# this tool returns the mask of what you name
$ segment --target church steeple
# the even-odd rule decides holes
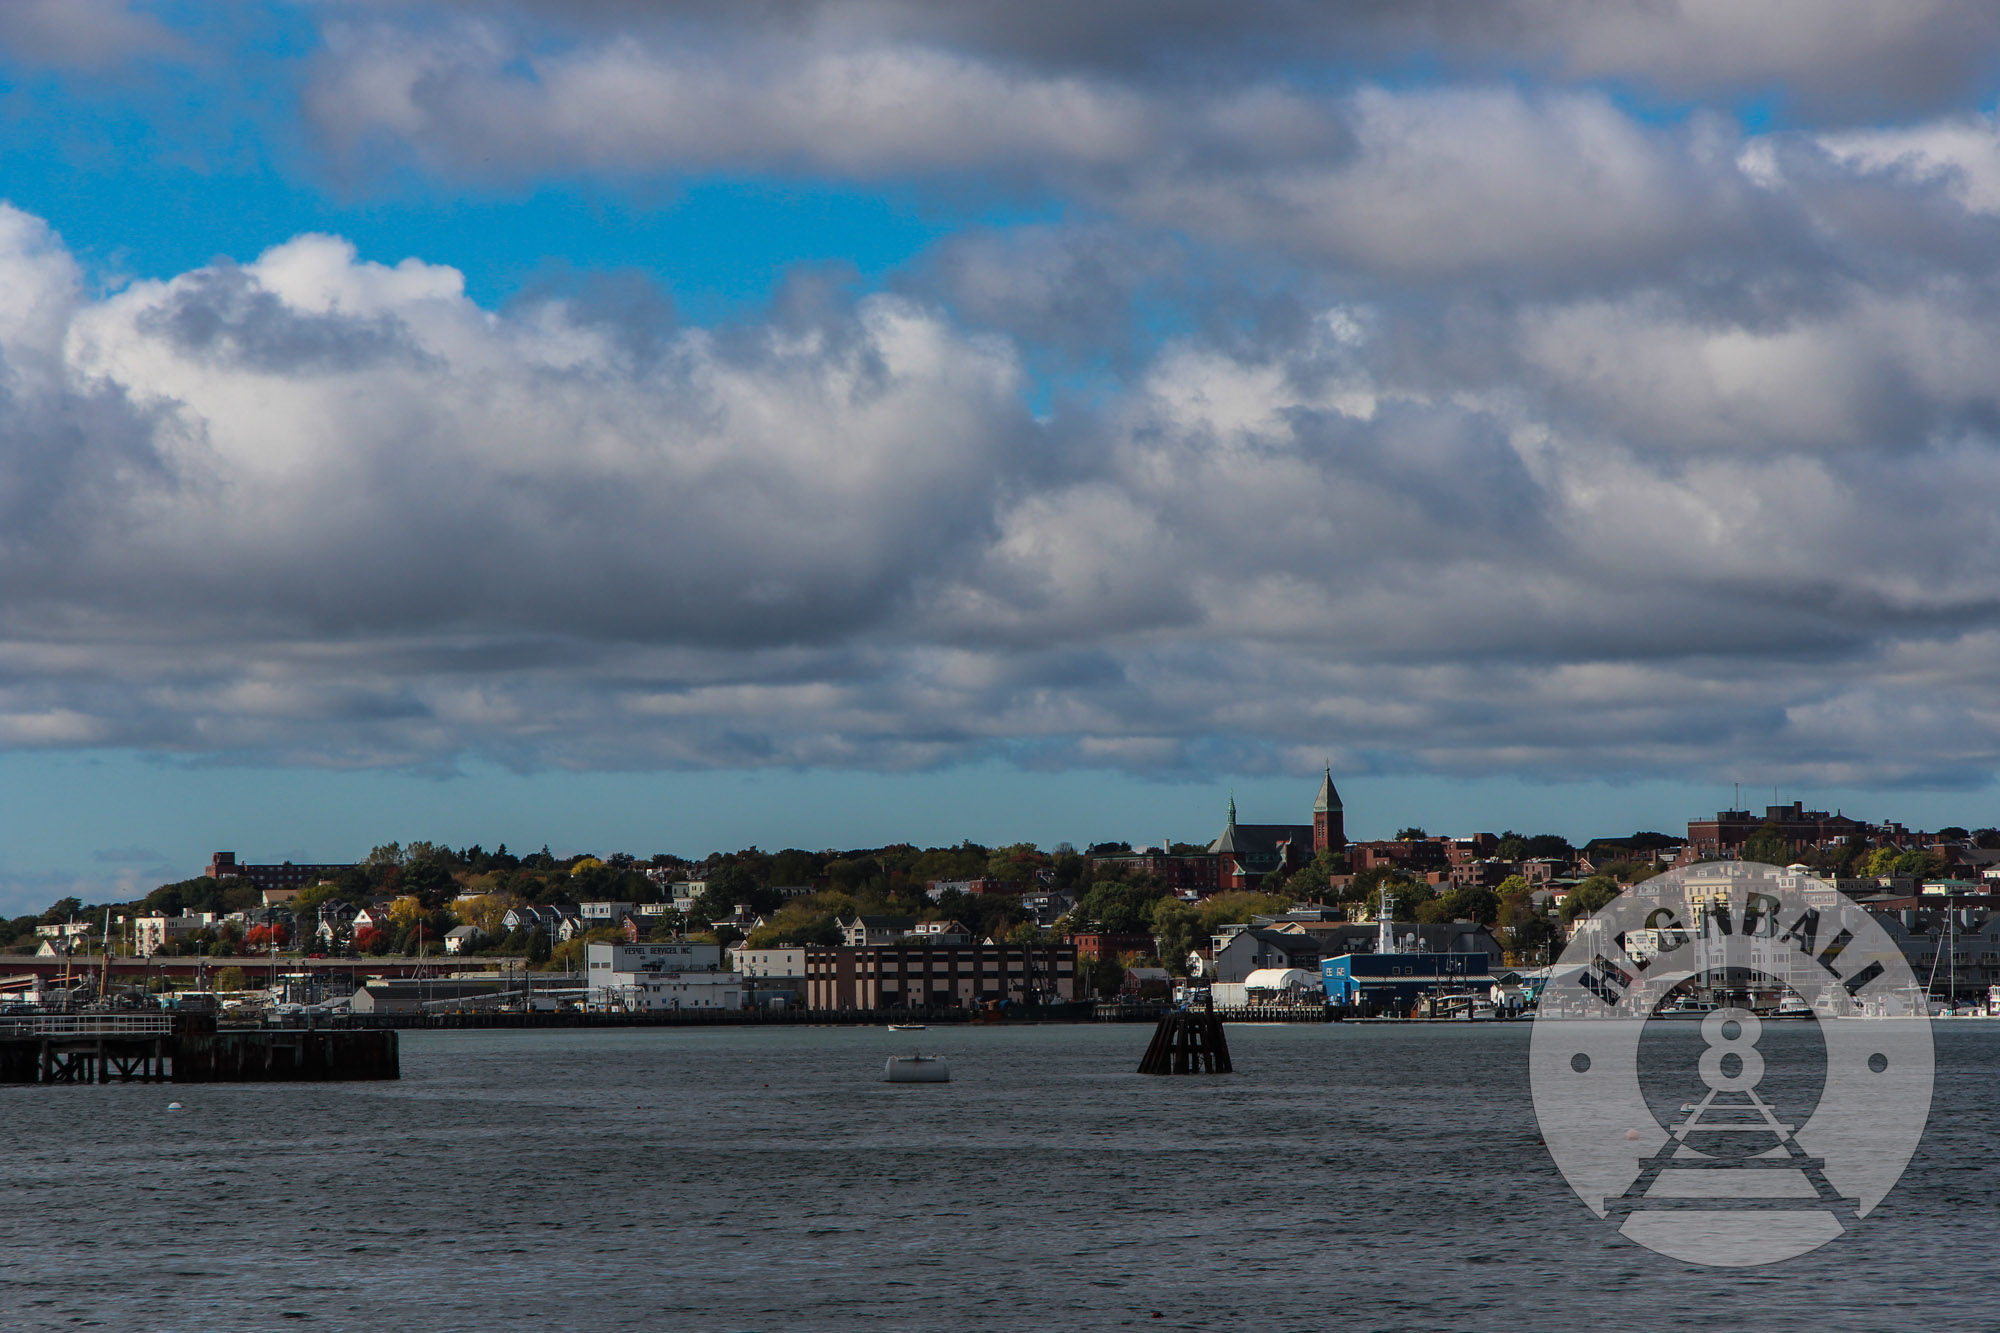
[[[1341,799],[1332,781],[1329,765],[1313,808],[1314,851],[1341,851],[1347,844],[1344,832],[1344,814]]]

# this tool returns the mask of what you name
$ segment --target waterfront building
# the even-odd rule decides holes
[[[932,946],[906,941],[892,946],[810,946],[805,949],[806,1003],[814,1010],[874,1009],[913,1006],[972,1006],[994,1002],[1029,1003],[1069,1002],[1076,998],[1077,951],[1072,944]]]
[[[1320,968],[1326,1003],[1373,1012],[1406,1012],[1429,995],[1473,993],[1483,997],[1491,994],[1495,980],[1489,955],[1485,951],[1431,952],[1409,947],[1417,943],[1416,934],[1400,937],[1385,908],[1377,918],[1375,949],[1368,953],[1348,953],[1325,959]]]
[[[743,987],[740,974],[722,969],[722,946],[699,942],[675,941],[655,943],[593,943],[588,946],[588,990],[592,1007],[645,1011],[684,1009],[740,1009]]]

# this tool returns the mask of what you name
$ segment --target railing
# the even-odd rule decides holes
[[[35,1015],[0,1018],[0,1036],[48,1036],[71,1037],[169,1035],[173,1029],[173,1019],[167,1014],[64,1014],[60,1015]]]

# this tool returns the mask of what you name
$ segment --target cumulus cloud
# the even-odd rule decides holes
[[[2000,527],[1984,502],[2000,468],[1982,365],[1995,331],[1988,304],[1953,286],[1851,294],[1774,325],[1734,325],[1669,294],[1537,296],[1452,324],[1461,346],[1407,374],[1411,315],[1366,302],[1299,304],[1278,336],[1175,335],[1103,401],[1031,419],[1015,339],[971,330],[916,295],[782,302],[765,319],[712,329],[662,328],[644,346],[561,299],[483,310],[449,267],[368,262],[337,237],[302,236],[257,256],[93,296],[61,243],[33,218],[0,212],[8,529],[0,547],[0,741],[17,748],[115,744],[356,764],[447,765],[469,752],[511,763],[921,766],[999,752],[1024,763],[1271,767],[1330,752],[1349,763],[1546,772],[1697,769],[1733,746],[1796,778],[1968,780],[2000,755],[1988,661],[2000,632]]]
[[[0,213],[0,745],[106,746],[440,767],[473,751],[509,764],[919,767],[984,755],[1155,771],[1345,766],[1543,774],[1749,771],[1822,783],[1985,780],[2000,761],[1992,656],[2000,639],[2000,408],[1989,369],[2000,352],[2000,156],[1991,119],[1952,102],[1994,49],[1986,8],[1930,0],[1827,21],[1789,3],[1451,6],[794,4],[350,6],[331,11],[302,105],[350,171],[414,166],[441,181],[797,176],[953,199],[1055,200],[1029,224],[963,227],[861,296],[803,279],[767,309],[701,328],[642,313],[670,303],[531,293],[493,311],[436,255],[378,264],[329,234],[106,290],[35,217]],[[1781,79],[1809,126],[1748,135],[1724,112],[1635,115],[1627,95],[1738,96]],[[1439,60],[1437,80],[1369,76],[1411,54]]]

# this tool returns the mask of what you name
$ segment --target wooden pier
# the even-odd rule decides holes
[[[1141,1074],[1156,1075],[1233,1072],[1221,1018],[1211,1011],[1176,1009],[1162,1017],[1139,1069]]]
[[[48,1015],[0,1026],[0,1084],[68,1084],[382,1080],[399,1078],[398,1034],[393,1031],[217,1030],[212,1015]]]

